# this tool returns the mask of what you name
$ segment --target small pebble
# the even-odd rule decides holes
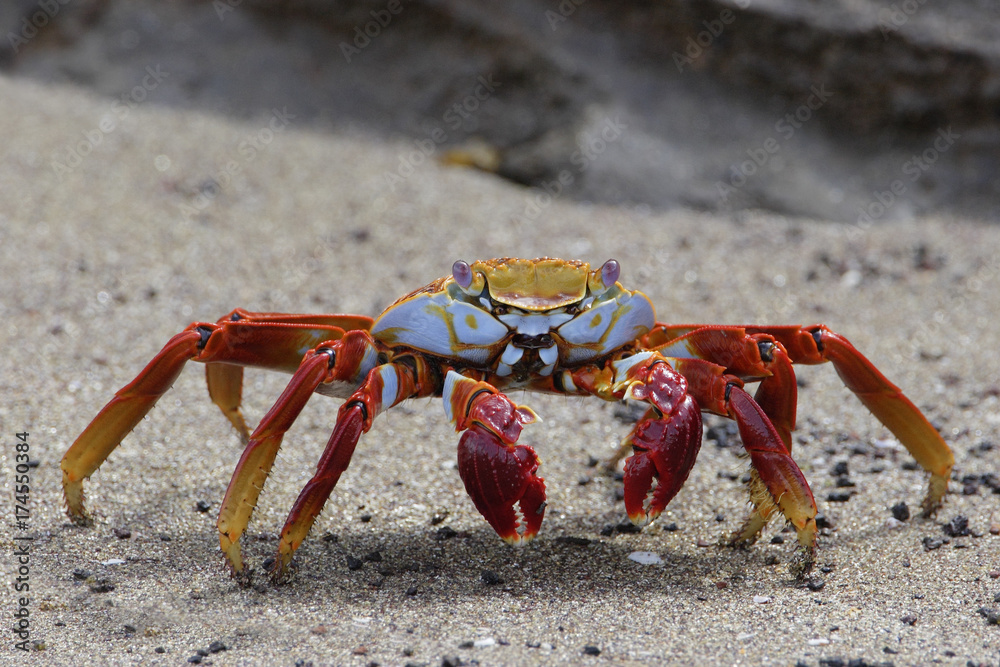
[[[419,590],[417,586],[413,584],[413,586],[408,587],[404,593],[408,596],[415,596],[418,594]]]
[[[322,625],[313,626],[310,630],[311,633],[317,635],[325,635],[328,631],[328,626],[320,624]]]
[[[114,528],[113,532],[116,537],[120,539],[127,539],[131,538],[131,531],[127,528]]]
[[[766,604],[770,602],[772,598],[769,596],[755,595],[753,598],[753,602],[756,604]]]
[[[83,569],[74,569],[72,573],[73,577],[78,580],[86,580],[92,575],[91,571]]]
[[[838,461],[835,465],[832,471],[832,476],[837,477],[844,477],[849,475],[849,469],[847,461]]]
[[[1000,625],[1000,611],[984,607],[978,608],[978,613],[984,617],[989,625]]]
[[[962,515],[957,515],[950,521],[942,526],[942,529],[945,534],[951,537],[958,537],[967,536],[971,534],[968,524],[968,519]]]
[[[154,652],[158,654],[162,654],[166,653],[166,649],[161,646],[154,648]]]
[[[487,637],[474,640],[473,645],[476,648],[483,648],[493,646],[497,643],[495,639],[491,637]]]
[[[208,646],[208,651],[213,654],[228,650],[228,648],[223,642],[219,641],[214,641]]]
[[[208,512],[211,508],[211,503],[205,500],[199,500],[196,504],[196,510],[201,513]]]
[[[366,523],[370,522],[373,518],[371,514],[364,514],[360,516],[360,521],[364,523]]]
[[[441,667],[459,667],[462,663],[461,658],[457,656],[447,656],[442,659]]]
[[[904,616],[900,619],[903,623],[911,626],[915,625],[918,619],[916,615],[910,614]]]
[[[852,492],[843,491],[841,492],[831,492],[827,497],[827,502],[848,502],[852,496]]]
[[[368,651],[367,647],[363,645],[360,645],[352,649],[352,654],[357,655],[366,655]]]
[[[196,664],[200,664],[203,660],[202,656],[198,655],[190,656],[187,660],[188,663]]]
[[[806,583],[806,587],[811,591],[818,591],[822,590],[825,586],[825,580],[819,577],[811,577]]]
[[[770,543],[773,544],[783,544],[785,540],[784,539],[781,535],[776,535],[771,538]]]
[[[601,650],[597,647],[592,645],[586,645],[583,649],[583,654],[588,655],[597,656],[601,654]]]
[[[350,555],[345,555],[346,563],[349,570],[354,571],[360,570],[363,566],[363,561],[354,557]]]
[[[463,649],[470,649],[474,647],[474,642],[470,640],[468,640],[461,642],[458,646],[458,648]]]
[[[365,555],[364,560],[367,562],[382,562],[382,554],[378,551],[374,551]]]
[[[502,583],[502,578],[495,572],[491,570],[486,569],[481,571],[481,579],[483,583],[490,586],[497,585]]]
[[[455,530],[448,526],[445,526],[438,529],[433,535],[433,539],[440,541],[450,539],[455,537],[459,534]]]
[[[556,542],[576,546],[586,546],[590,545],[592,541],[590,539],[576,536],[561,536],[556,538]]]

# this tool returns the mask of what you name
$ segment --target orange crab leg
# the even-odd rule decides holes
[[[702,358],[721,364],[730,372],[748,381],[765,378],[758,393],[761,405],[772,419],[785,441],[785,430],[794,428],[794,375],[784,359],[796,364],[816,364],[831,362],[845,384],[862,402],[900,441],[931,476],[928,491],[923,502],[924,516],[931,515],[941,505],[954,461],[952,452],[939,434],[915,405],[845,338],[820,324],[805,327],[796,325],[778,326],[707,326],[691,325],[671,326],[659,324],[641,340],[669,356]],[[757,343],[763,340],[775,340],[775,360],[765,365],[762,375],[754,370],[749,342]]]
[[[377,363],[378,352],[374,341],[366,331],[349,331],[340,340],[326,342],[306,353],[298,369],[282,394],[252,434],[234,471],[219,513],[217,522],[220,538],[220,546],[234,574],[240,574],[244,569],[239,541],[249,522],[261,491],[273,465],[284,436],[314,392],[324,384],[340,383],[355,388]]]
[[[283,527],[272,575],[275,581],[283,581],[293,555],[309,533],[313,524],[350,461],[360,436],[371,428],[374,419],[379,413],[408,398],[431,396],[440,393],[439,370],[423,357],[404,355],[370,370],[361,385],[340,408],[336,425],[317,466],[316,472],[300,493],[289,514]]]
[[[928,491],[922,504],[924,516],[930,516],[941,506],[954,462],[953,454],[938,432],[915,405],[845,338],[821,324],[808,327],[747,327],[748,333],[764,333],[775,337],[787,350],[793,362],[811,364],[830,361],[845,384],[861,401],[900,441],[924,469],[931,473]]]
[[[83,481],[97,469],[173,384],[188,360],[206,362],[210,395],[245,438],[247,429],[239,409],[242,372],[237,365],[250,365],[277,370],[294,371],[306,350],[323,340],[340,338],[345,332],[338,324],[370,327],[370,319],[356,316],[307,316],[251,313],[237,309],[216,323],[194,323],[171,339],[137,376],[133,381],[121,389],[79,436],[62,458],[63,482],[68,513],[76,522],[87,522],[83,494]]]
[[[723,367],[706,360],[694,358],[671,359],[675,367],[686,379],[691,393],[703,409],[729,416],[737,422],[744,447],[751,457],[751,501],[756,509],[744,525],[732,538],[732,544],[748,545],[754,542],[776,508],[796,527],[800,544],[806,551],[806,570],[810,566],[815,549],[816,528],[815,517],[817,510],[812,492],[805,477],[791,456],[780,429],[775,426],[766,410],[742,389],[742,381],[737,377],[723,373]]]

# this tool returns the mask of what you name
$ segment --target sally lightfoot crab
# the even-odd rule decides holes
[[[76,440],[61,460],[68,515],[86,523],[82,485],[170,387],[188,360],[205,362],[209,394],[246,442],[221,507],[217,524],[223,553],[235,576],[247,578],[239,545],[284,436],[314,391],[345,399],[315,473],[298,496],[283,528],[272,574],[280,580],[351,459],[356,444],[379,413],[411,397],[442,396],[446,414],[459,432],[458,471],[477,509],[505,541],[519,546],[537,535],[545,510],[545,487],[533,448],[518,442],[523,427],[537,418],[531,409],[512,402],[503,391],[519,389],[641,402],[649,407],[625,439],[616,459],[628,456],[624,466],[625,507],[631,520],[640,526],[654,520],[681,488],[694,464],[702,439],[703,410],[735,419],[751,464],[750,517],[729,539],[732,545],[751,545],[776,511],[794,526],[803,552],[802,572],[808,571],[816,551],[816,504],[806,479],[790,454],[798,394],[792,365],[831,362],[844,382],[931,475],[922,511],[928,516],[941,505],[953,463],[952,452],[918,409],[843,337],[822,326],[766,326],[670,325],[657,322],[649,298],[618,283],[620,267],[613,259],[592,271],[587,263],[547,258],[528,260],[507,258],[454,264],[451,274],[399,299],[374,320],[357,315],[291,315],[235,310],[215,323],[197,322],[172,338],[132,382],[120,390]],[[240,411],[243,365],[290,372],[292,380],[252,434]],[[743,386],[759,382],[753,397]]]

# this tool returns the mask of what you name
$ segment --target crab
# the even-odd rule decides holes
[[[397,300],[374,320],[365,316],[259,313],[236,309],[215,323],[195,322],[171,339],[130,384],[118,391],[67,451],[61,463],[67,512],[78,523],[90,521],[83,504],[83,484],[171,386],[188,360],[205,362],[209,395],[246,442],[217,517],[220,546],[232,574],[246,582],[250,572],[239,546],[284,436],[314,392],[345,399],[315,473],[299,494],[283,527],[271,573],[277,582],[287,579],[292,559],[352,458],[357,443],[379,413],[412,397],[442,397],[446,415],[460,433],[457,469],[476,508],[505,542],[522,546],[537,535],[546,509],[545,487],[534,448],[518,442],[523,428],[537,419],[531,408],[514,403],[504,392],[517,389],[636,402],[647,407],[609,463],[624,459],[624,507],[632,522],[642,527],[660,515],[688,478],[702,443],[702,411],[734,419],[750,461],[750,515],[727,541],[736,547],[753,545],[770,518],[779,513],[795,528],[801,552],[800,573],[808,572],[816,556],[817,507],[806,478],[791,455],[798,392],[792,365],[831,362],[844,383],[897,438],[931,476],[922,511],[929,516],[942,504],[954,460],[950,448],[913,403],[842,336],[823,325],[796,326],[671,325],[657,322],[650,298],[619,284],[620,264],[612,259],[593,270],[583,261],[507,258],[454,263],[451,273]],[[292,373],[291,382],[251,434],[240,410],[244,365]],[[759,383],[753,396],[745,390],[746,383]]]

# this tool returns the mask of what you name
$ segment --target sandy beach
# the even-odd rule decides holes
[[[260,664],[302,665],[615,664],[835,665],[998,664],[1000,630],[982,609],[1000,609],[1000,457],[999,231],[994,225],[952,217],[848,225],[744,211],[730,215],[589,205],[427,159],[401,180],[386,179],[414,147],[348,131],[321,132],[270,116],[230,121],[204,112],[139,105],[120,118],[108,99],[76,88],[5,76],[0,79],[0,185],[2,472],[8,509],[4,607],[16,611],[16,536],[30,536],[30,654],[19,653],[9,631],[2,651],[9,664],[93,665]],[[822,322],[846,336],[904,390],[943,434],[957,458],[949,496],[936,519],[917,518],[927,477],[826,366],[802,368],[795,455],[826,518],[814,580],[804,586],[791,575],[795,538],[775,520],[754,548],[742,552],[715,546],[745,518],[744,459],[738,441],[706,441],[687,484],[655,525],[635,534],[615,529],[627,517],[616,493],[621,483],[597,473],[591,462],[609,455],[630,427],[601,401],[528,394],[513,396],[543,417],[521,437],[538,450],[550,498],[546,518],[537,541],[516,551],[500,541],[468,500],[455,467],[455,435],[437,399],[408,402],[379,418],[297,556],[298,574],[288,586],[242,589],[226,575],[218,549],[215,515],[241,450],[239,439],[208,398],[200,365],[191,363],[168,394],[85,486],[95,526],[76,528],[64,514],[59,463],[64,451],[104,404],[176,333],[193,321],[213,321],[232,309],[376,315],[397,297],[448,273],[453,262],[497,256],[551,256],[622,263],[621,283],[650,295],[661,321],[777,324]],[[249,529],[245,550],[254,565],[270,556],[289,507],[312,471],[332,427],[339,402],[316,395],[288,435]],[[244,388],[247,419],[256,423],[280,393],[288,376],[248,371]],[[30,517],[22,531],[13,522],[16,434],[25,432],[30,446]],[[849,500],[829,500],[842,476],[850,479]],[[891,508],[901,502],[915,517],[894,523]],[[968,534],[946,535],[959,516],[967,518]],[[649,565],[629,559],[636,551],[656,554]]]

